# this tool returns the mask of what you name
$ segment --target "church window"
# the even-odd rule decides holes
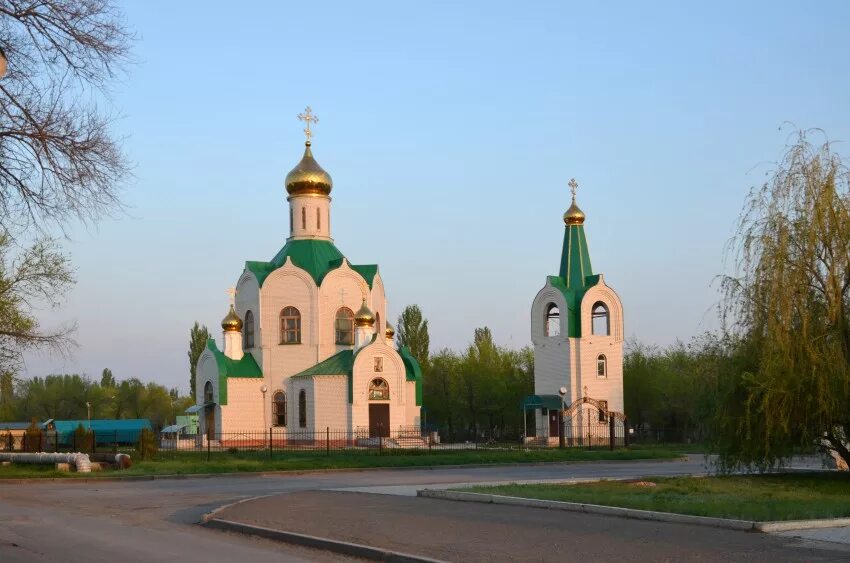
[[[380,314],[381,313],[375,312],[375,318],[374,331],[376,334],[380,334]]]
[[[383,357],[377,356],[375,357],[374,358],[374,371],[377,372],[383,372]]]
[[[598,418],[598,422],[603,423],[607,422],[608,410],[608,405],[606,400],[599,400]]]
[[[204,403],[213,403],[213,387],[210,381],[206,381],[204,388]]]
[[[369,389],[369,400],[389,400],[390,396],[388,383],[382,378],[375,378],[370,382]]]
[[[317,229],[321,231],[321,212],[320,208],[316,207],[316,213]]]
[[[550,337],[560,335],[560,318],[559,309],[557,305],[553,303],[549,303],[546,308],[546,316],[544,328],[545,336]]]
[[[306,231],[306,208],[304,207],[303,206],[301,210],[302,212],[302,229],[305,229]]]
[[[606,305],[602,302],[597,302],[593,305],[592,312],[592,335],[610,335],[610,322],[609,311]]]
[[[287,306],[281,311],[280,318],[280,344],[301,344],[301,316],[298,309],[291,306]]]
[[[244,328],[244,347],[247,349],[255,347],[255,336],[254,315],[250,310],[245,313]]]
[[[273,414],[272,418],[274,426],[282,427],[286,427],[286,397],[284,391],[276,391],[273,396],[273,402],[272,406]]]
[[[601,354],[597,357],[597,376],[602,378],[607,377],[607,360],[605,355]]]
[[[335,318],[335,342],[339,345],[353,345],[354,341],[354,313],[348,307],[342,307],[337,312]]]
[[[299,410],[298,414],[299,420],[299,427],[304,428],[307,426],[307,410],[306,395],[306,391],[302,389],[299,393]]]

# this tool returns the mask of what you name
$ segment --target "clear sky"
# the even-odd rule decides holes
[[[68,244],[79,280],[62,310],[42,312],[43,325],[76,320],[79,347],[70,359],[29,356],[26,375],[75,372],[97,377],[108,366],[119,379],[133,376],[188,390],[187,333],[196,319],[220,337],[220,320],[227,311],[226,288],[235,284],[246,260],[269,260],[286,241],[289,217],[282,179],[301,157],[304,136],[295,115],[309,103],[320,118],[313,144],[315,157],[333,177],[333,235],[338,248],[356,263],[378,263],[387,288],[391,322],[406,304],[419,303],[430,322],[432,349],[464,347],[477,326],[488,325],[500,344],[516,347],[529,343],[529,305],[549,274],[557,274],[570,177],[577,177],[594,272],[601,272],[624,301],[626,336],[661,345],[716,327],[717,275],[724,271],[723,253],[749,186],[763,182],[768,163],[777,160],[792,129],[782,123],[824,128],[832,140],[850,141],[849,2],[337,2],[131,2],[124,5],[127,22],[139,35],[131,76],[114,90],[113,107],[124,116],[117,128],[135,165],[135,179],[124,188],[129,213],[91,229],[75,228]]]

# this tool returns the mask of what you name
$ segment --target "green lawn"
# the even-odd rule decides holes
[[[769,475],[697,477],[660,478],[646,477],[644,481],[655,483],[655,487],[642,486],[638,483],[610,481],[570,485],[553,484],[488,486],[474,487],[464,491],[520,497],[623,507],[693,515],[764,521],[850,517],[850,473],[792,473]]]
[[[224,452],[212,452],[208,462],[206,452],[161,453],[161,459],[139,462],[135,460],[132,469],[122,471],[110,471],[86,474],[56,472],[49,466],[18,465],[0,466],[0,478],[59,477],[104,477],[120,475],[152,475],[251,472],[384,467],[405,467],[477,464],[513,463],[568,462],[614,460],[671,459],[679,457],[680,453],[665,448],[653,447],[635,447],[630,449],[608,450],[551,449],[533,450],[490,450],[443,452],[394,452],[390,454],[333,452],[329,455],[319,452],[295,452],[275,453],[271,460],[265,452],[228,453]]]

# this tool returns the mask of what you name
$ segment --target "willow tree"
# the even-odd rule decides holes
[[[818,146],[809,141],[810,132],[800,131],[764,185],[750,191],[732,247],[740,275],[724,279],[725,317],[742,342],[721,385],[721,405],[716,420],[717,445],[723,467],[755,466],[761,468],[778,463],[795,453],[816,447],[836,453],[850,463],[847,441],[850,435],[850,175],[840,156],[834,152],[828,142]]]

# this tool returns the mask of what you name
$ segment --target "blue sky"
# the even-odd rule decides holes
[[[71,358],[28,357],[26,375],[77,372],[96,376],[108,366],[119,379],[135,376],[188,390],[187,338],[196,319],[217,333],[228,303],[224,290],[235,283],[245,260],[269,260],[284,243],[289,230],[283,178],[302,156],[303,136],[295,115],[309,104],[320,117],[314,140],[314,156],[333,177],[333,235],[339,248],[355,263],[378,263],[388,291],[392,321],[406,304],[419,303],[430,321],[432,349],[465,347],[475,327],[488,325],[499,343],[516,348],[529,343],[529,305],[548,275],[557,272],[570,177],[577,177],[593,266],[618,292],[624,304],[627,336],[662,345],[716,327],[717,275],[724,271],[723,252],[748,189],[762,181],[794,129],[782,123],[824,128],[833,141],[850,140],[849,4],[845,2],[610,2],[253,3],[244,10],[230,2],[148,2],[124,3],[126,20],[139,36],[129,77],[114,89],[111,108],[124,116],[116,127],[135,166],[135,178],[124,187],[128,213],[92,228],[75,228],[67,245],[79,280],[63,309],[41,312],[43,325],[77,321],[79,347]]]

